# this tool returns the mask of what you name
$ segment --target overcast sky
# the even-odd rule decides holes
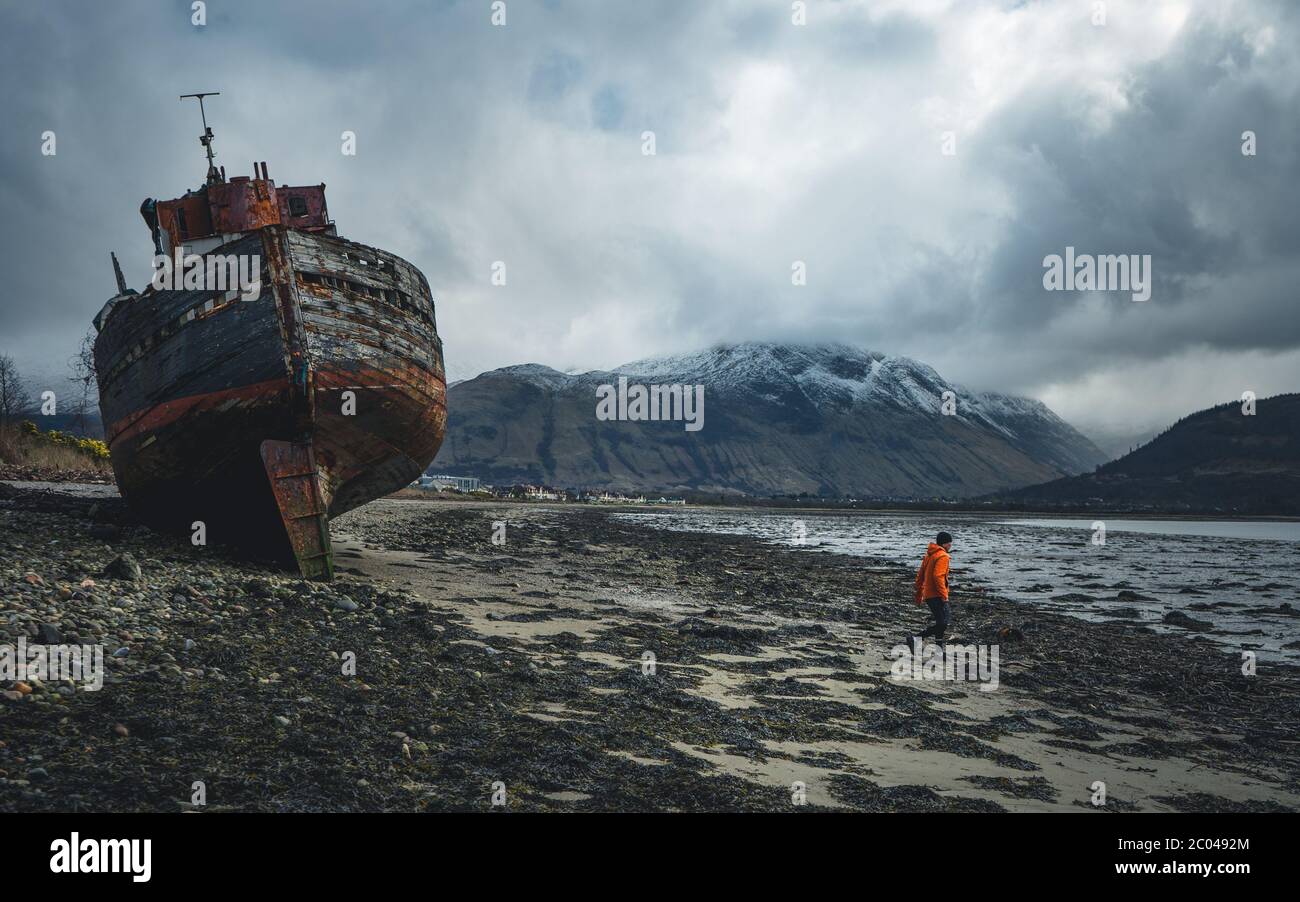
[[[423,270],[433,288],[450,379],[521,361],[583,370],[735,340],[840,340],[917,358],[967,386],[1035,395],[1085,431],[1141,431],[1253,389],[1261,396],[1300,389],[1300,59],[1300,4],[1288,2],[1107,2],[1102,26],[1091,0],[1048,2],[807,2],[806,25],[795,25],[789,0],[506,1],[506,25],[492,25],[492,1],[207,2],[207,25],[191,25],[191,2],[5,2],[0,13],[0,204],[4,271],[0,345],[40,387],[59,379],[90,319],[114,288],[108,252],[116,250],[135,288],[147,282],[152,245],[137,209],[143,197],[174,198],[203,180],[198,111],[177,94],[220,90],[207,109],[227,174],[249,174],[256,158],[280,184],[324,183],[340,235],[397,252]],[[1045,292],[1042,259],[1071,245],[1081,253],[1151,254],[1155,278],[1151,300],[1135,304],[1126,293]],[[342,131],[356,132],[356,156],[341,154]],[[57,155],[41,155],[43,131],[56,132]],[[1257,155],[1242,155],[1242,132],[1256,132]],[[793,262],[806,263],[807,285],[791,285]],[[507,285],[491,284],[493,262],[505,261]],[[654,132],[655,155],[644,154],[643,132]],[[944,132],[954,133],[955,154],[943,154]]]

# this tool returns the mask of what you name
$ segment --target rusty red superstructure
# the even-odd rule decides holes
[[[325,203],[325,186],[283,187],[270,180],[265,163],[255,164],[252,177],[229,178],[211,162],[210,133],[205,124],[210,167],[205,185],[179,198],[142,205],[158,254],[201,264],[207,279],[134,293],[119,279],[119,291],[94,320],[99,332],[95,348],[101,407],[119,490],[143,519],[160,528],[203,532],[208,542],[238,545],[296,560],[304,576],[332,577],[328,519],[409,484],[429,465],[441,444],[446,422],[445,369],[428,282],[415,266],[385,251],[338,237]],[[245,262],[255,285],[211,284],[222,260]]]

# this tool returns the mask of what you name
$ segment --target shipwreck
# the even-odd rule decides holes
[[[433,461],[446,427],[446,389],[442,348],[428,281],[414,265],[386,251],[339,237],[326,207],[325,185],[278,186],[263,163],[254,163],[252,176],[228,176],[216,161],[201,93],[199,101],[208,167],[203,185],[173,200],[146,200],[140,209],[154,240],[155,274],[148,288],[129,290],[114,256],[117,291],[95,318],[94,358],[106,435],[120,492],[140,518],[157,529],[189,532],[296,564],[307,579],[330,579],[333,574],[329,519],[411,483]]]

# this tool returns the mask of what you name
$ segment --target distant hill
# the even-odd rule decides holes
[[[97,410],[84,414],[62,414],[46,416],[35,412],[24,414],[20,419],[29,420],[37,425],[42,431],[57,430],[91,438],[103,438],[104,433],[102,421]]]
[[[1030,507],[1073,507],[1201,513],[1300,516],[1300,394],[1291,393],[1258,400],[1254,416],[1243,415],[1241,402],[1232,402],[1190,414],[1138,449],[1087,474],[999,494],[991,500]]]
[[[747,343],[686,355],[643,360],[608,371],[569,375],[535,363],[502,368],[450,386],[448,434],[432,470],[457,475],[472,475],[494,484],[531,483],[620,491],[711,492],[765,496],[805,493],[834,497],[891,498],[965,497],[1089,470],[1107,456],[1039,401],[1001,394],[971,392],[942,379],[932,368],[913,360],[847,346]],[[680,422],[599,421],[595,416],[598,385],[616,384],[620,375],[640,384],[702,384],[705,388],[704,428],[688,432]],[[946,390],[956,396],[957,415],[941,415],[940,408]]]

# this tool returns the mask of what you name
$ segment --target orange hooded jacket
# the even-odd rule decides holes
[[[941,545],[931,542],[916,575],[914,601],[918,605],[931,598],[942,598],[946,601],[949,596],[948,579],[950,555]]]

